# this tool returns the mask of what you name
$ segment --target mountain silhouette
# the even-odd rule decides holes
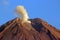
[[[28,22],[26,25],[21,25],[21,19],[17,18],[16,18],[12,20],[11,20],[4,24],[0,26],[0,40],[60,40],[60,30],[59,30],[55,28],[53,28],[55,27],[49,24],[43,20],[39,18],[32,19],[28,19],[32,22],[31,25],[31,31],[30,29],[29,31],[30,27],[27,26],[29,26]]]

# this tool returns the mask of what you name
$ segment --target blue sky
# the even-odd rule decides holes
[[[58,29],[60,29],[60,0],[0,0],[0,25],[1,25],[7,22],[8,21],[13,19],[16,18],[15,11],[14,11],[16,7],[16,6],[21,5],[25,6],[25,8],[26,8],[28,13],[31,19],[32,18],[40,18],[46,21],[50,24],[54,26]]]

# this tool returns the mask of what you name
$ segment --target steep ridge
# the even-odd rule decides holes
[[[33,23],[31,23],[31,29],[32,28],[31,30],[26,29],[27,27],[29,28],[30,28],[30,27],[28,27],[30,25],[28,23],[26,26],[21,24],[21,19],[17,18],[14,19],[4,24],[0,27],[0,40],[60,40],[60,30],[58,30],[52,26],[50,25],[46,22],[39,18],[31,19],[29,20]]]

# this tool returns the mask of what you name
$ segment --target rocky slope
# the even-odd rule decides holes
[[[18,18],[16,18],[4,24],[0,27],[0,40],[60,40],[60,30],[58,30],[52,26],[50,25],[46,22],[41,19],[38,18],[32,19],[29,20],[33,23],[31,23],[31,28],[33,29],[29,30],[26,28],[30,25],[29,24],[25,25],[21,25],[21,20]]]

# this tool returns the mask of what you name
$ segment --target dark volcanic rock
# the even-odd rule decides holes
[[[56,29],[52,26],[50,25],[46,22],[38,18],[29,20],[33,23],[31,23],[32,27],[32,29],[30,30],[27,29],[22,27],[21,23],[20,25],[20,20],[21,19],[17,18],[15,19],[14,19],[4,24],[0,27],[0,40],[60,40],[60,31]],[[25,27],[27,27],[26,25]],[[18,20],[18,21],[17,22],[17,20]]]

